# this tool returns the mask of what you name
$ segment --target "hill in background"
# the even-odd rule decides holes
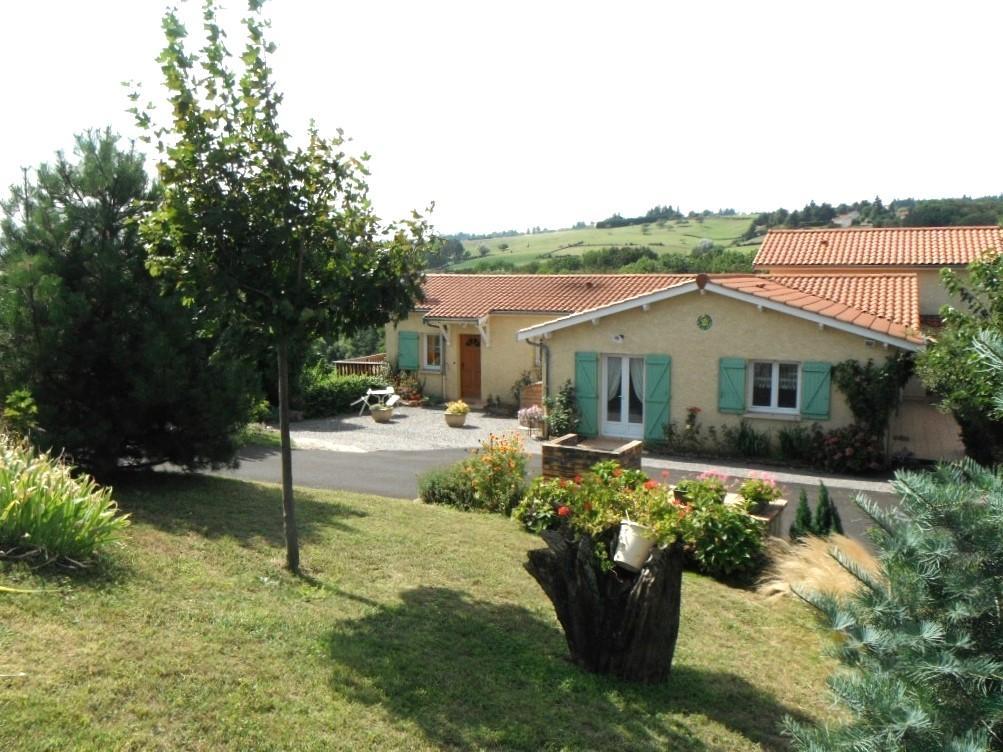
[[[447,237],[438,256],[432,260],[432,267],[445,271],[484,272],[658,272],[722,272],[751,270],[751,262],[767,230],[778,228],[874,226],[883,227],[906,226],[995,225],[1003,221],[1003,196],[919,200],[903,199],[884,204],[879,198],[838,205],[812,203],[793,211],[783,209],[741,216],[732,210],[683,214],[670,206],[656,206],[640,217],[623,217],[618,214],[589,226],[582,222],[572,228],[557,230],[535,228],[524,233],[510,231],[481,235],[459,234]]]

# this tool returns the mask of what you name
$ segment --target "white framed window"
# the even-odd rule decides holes
[[[768,412],[797,414],[800,408],[800,364],[795,362],[767,361],[752,361],[751,366],[751,377],[749,381],[748,405],[751,412]]]
[[[442,367],[442,337],[438,334],[424,334],[422,338],[422,369],[430,371],[439,371]]]

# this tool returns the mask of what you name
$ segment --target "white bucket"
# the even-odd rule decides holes
[[[634,572],[640,571],[646,561],[655,543],[655,539],[649,528],[629,520],[622,520],[620,529],[617,548],[614,557],[614,562],[625,569]]]

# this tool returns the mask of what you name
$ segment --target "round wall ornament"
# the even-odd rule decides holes
[[[713,323],[712,317],[708,314],[702,314],[697,317],[697,325],[699,329],[705,331],[710,329]]]

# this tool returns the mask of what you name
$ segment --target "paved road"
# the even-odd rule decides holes
[[[293,451],[293,468],[294,482],[298,486],[370,493],[387,497],[412,499],[417,496],[417,477],[430,469],[447,466],[469,455],[464,449],[445,449],[406,451],[343,452],[312,449],[298,449]],[[241,465],[238,469],[217,471],[220,476],[275,483],[280,483],[280,462],[277,448],[247,447],[240,454]],[[850,500],[858,493],[856,489],[841,487],[838,480],[830,485],[831,494],[841,515],[847,534],[862,539],[869,522]],[[802,487],[807,489],[810,502],[814,508],[816,483],[807,476],[781,476],[781,484],[791,502],[785,511],[782,526],[785,531],[793,520],[799,491]],[[693,463],[668,463],[664,460],[654,459],[644,461],[644,467],[654,478],[669,464],[672,481],[697,475],[703,468]],[[866,493],[884,507],[893,503],[896,497],[884,491],[886,484],[865,482]],[[540,471],[540,455],[529,455],[529,473],[536,476]],[[798,482],[788,481],[785,477],[796,478]]]

